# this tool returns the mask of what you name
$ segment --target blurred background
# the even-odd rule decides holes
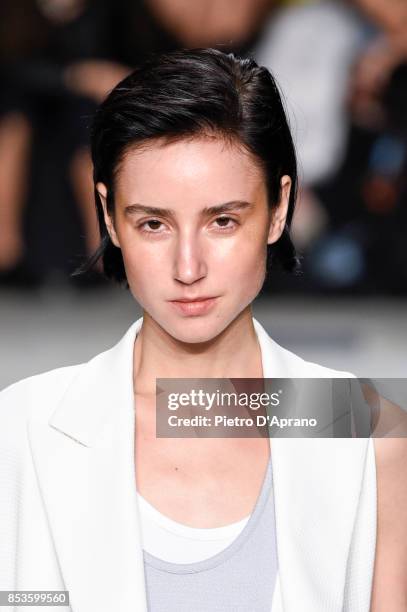
[[[70,275],[97,246],[98,238],[88,147],[90,122],[97,106],[111,88],[152,52],[188,47],[210,46],[251,56],[273,72],[282,90],[298,153],[301,189],[292,233],[303,259],[303,274],[295,277],[273,269],[255,307],[255,314],[277,341],[308,359],[368,377],[405,377],[407,364],[407,0],[2,0],[0,11],[0,387],[47,369],[82,361],[113,344],[141,312],[127,291],[104,281],[99,269],[81,278]]]

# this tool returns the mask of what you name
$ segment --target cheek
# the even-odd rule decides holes
[[[154,247],[154,245],[141,245],[138,241],[133,241],[129,243],[122,244],[122,255],[126,272],[127,280],[134,296],[136,293],[138,296],[147,295],[152,292],[157,285],[152,279],[157,280],[163,276],[168,260],[162,250]]]
[[[240,272],[242,287],[247,289],[247,293],[257,293],[261,288],[264,282],[266,269],[266,256],[267,254],[266,247],[262,247],[250,252],[242,262],[241,272]]]
[[[257,240],[247,241],[237,249],[234,249],[215,266],[214,269],[220,272],[231,293],[237,296],[244,297],[254,297],[259,292],[264,282],[266,270],[267,244],[266,242],[257,238]]]

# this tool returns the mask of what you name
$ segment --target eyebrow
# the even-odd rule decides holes
[[[227,212],[234,210],[241,210],[253,208],[254,204],[250,202],[237,200],[209,207],[205,207],[200,214],[203,216],[207,216]],[[139,204],[132,204],[125,207],[125,214],[131,215],[139,213],[160,216],[166,218],[174,218],[176,214],[174,210],[152,206],[147,206]]]

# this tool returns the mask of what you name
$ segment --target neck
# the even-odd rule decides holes
[[[147,314],[143,313],[143,323],[136,340],[134,348],[134,387],[137,394],[148,395],[155,393],[156,378],[260,378],[264,375],[262,371],[261,350],[253,324],[250,304],[232,323],[216,337],[206,342],[200,343],[188,343],[179,341],[170,335]]]

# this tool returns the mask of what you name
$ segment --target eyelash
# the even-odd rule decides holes
[[[234,227],[239,224],[236,220],[230,217],[225,216],[223,217],[217,217],[214,221],[222,220],[226,220],[231,221],[235,224],[231,227],[227,226],[223,226],[224,228],[218,226],[218,229],[222,232],[228,232],[234,229]],[[143,228],[146,224],[155,222],[157,223],[164,224],[157,219],[150,219],[143,222],[138,226],[141,232],[148,234],[158,234],[162,232],[152,230],[147,230]]]

